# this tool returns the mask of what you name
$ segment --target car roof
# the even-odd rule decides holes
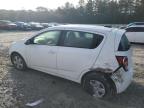
[[[31,36],[32,37],[37,35],[38,34],[52,30],[67,30],[80,31],[89,32],[93,33],[104,34],[104,35],[106,36],[108,35],[105,35],[105,34],[111,33],[109,32],[111,32],[115,34],[115,33],[119,33],[120,35],[117,35],[120,37],[122,36],[119,36],[122,34],[125,33],[126,30],[125,29],[111,28],[106,27],[102,26],[95,25],[91,25],[77,24],[69,24],[65,25],[61,25],[50,27],[43,29]]]
[[[80,30],[84,31],[82,30],[88,31],[97,32],[104,33],[109,32],[113,29],[115,28],[104,27],[104,26],[93,25],[79,24],[69,24],[67,25],[60,25],[52,27],[50,28],[61,29],[72,30],[70,29],[75,30],[77,30],[80,31],[78,30],[82,31]]]

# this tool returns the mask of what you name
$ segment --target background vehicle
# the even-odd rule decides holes
[[[144,43],[144,25],[133,25],[126,28],[126,35],[130,42],[137,43]]]
[[[11,30],[16,29],[17,25],[16,27],[16,24],[15,24],[10,21],[4,20],[0,20],[0,29],[2,29]]]
[[[31,28],[30,24],[23,22],[15,22],[16,26],[17,24],[17,29],[20,30],[31,30]]]
[[[129,42],[125,35],[125,31],[117,29],[100,26],[82,25],[65,25],[61,26],[50,27],[49,29],[45,29],[41,31],[37,34],[26,40],[22,40],[16,43],[13,43],[10,49],[9,53],[13,64],[17,69],[21,70],[25,70],[27,67],[41,71],[57,76],[71,80],[81,84],[84,89],[89,93],[95,97],[99,97],[100,98],[108,96],[114,93],[120,93],[124,91],[128,86],[131,82],[133,74],[133,71],[131,57],[131,52]]]
[[[44,28],[40,23],[35,22],[31,22],[29,23],[30,25],[32,30],[40,30]]]
[[[129,24],[126,26],[128,27],[136,25],[144,25],[144,22],[134,22]]]
[[[48,24],[50,23],[41,23],[41,25],[45,28],[52,27]]]
[[[60,25],[61,24],[54,22],[52,22],[47,24],[51,27]]]

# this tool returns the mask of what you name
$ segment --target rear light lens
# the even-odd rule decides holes
[[[118,60],[119,65],[123,67],[125,71],[128,71],[128,58],[125,56],[116,56],[117,62]]]

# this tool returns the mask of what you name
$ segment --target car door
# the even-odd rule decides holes
[[[136,33],[135,35],[136,31],[135,33],[135,27],[129,27],[127,28],[126,29],[126,33],[125,33],[127,37],[130,42],[135,42],[136,40]]]
[[[56,63],[58,47],[57,45],[58,45],[59,40],[61,32],[62,31],[48,31],[43,33],[42,33],[36,36],[32,39],[31,40],[33,44],[27,45],[27,50],[28,60],[30,64],[30,67],[35,68],[33,69],[48,70],[53,71],[51,70],[56,70],[56,64],[58,63]]]
[[[83,32],[77,31],[65,31],[65,33],[63,33],[63,43],[61,47],[59,49],[57,59],[57,66],[59,70],[59,74],[61,74],[65,76],[65,77],[69,77],[74,78],[78,77],[82,71],[88,68],[90,68],[98,56],[101,49],[102,45],[98,45],[102,42],[103,38],[103,36],[95,34]]]
[[[140,43],[144,43],[144,27],[135,27],[135,42]]]
[[[140,43],[144,43],[144,27],[140,26],[138,27],[130,27],[126,29],[126,35],[130,42]]]

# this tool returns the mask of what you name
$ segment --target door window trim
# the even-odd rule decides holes
[[[97,33],[87,32],[79,30],[71,30],[67,29],[69,30],[62,30],[60,43],[59,46],[64,47],[74,48],[78,48],[80,47],[76,47],[64,46],[64,42],[66,35],[66,34],[68,31],[77,32],[90,33],[88,34],[98,35],[102,37],[102,39],[100,43],[94,47],[93,48],[94,42],[94,38],[93,36],[93,40],[91,48],[80,48],[83,49],[94,49],[98,47],[103,41],[105,36],[103,35],[105,34]]]
[[[57,30],[50,30],[41,32],[32,37],[33,38],[27,39],[33,41],[35,40],[33,39],[39,36],[44,33],[54,31],[60,31],[60,33],[58,41],[56,45],[51,45],[53,46],[59,46],[61,42],[60,42],[62,37],[63,31],[64,30],[60,30],[56,29]],[[45,44],[34,44],[33,42],[33,45],[43,45]],[[44,45],[46,46],[50,46],[50,45]]]

